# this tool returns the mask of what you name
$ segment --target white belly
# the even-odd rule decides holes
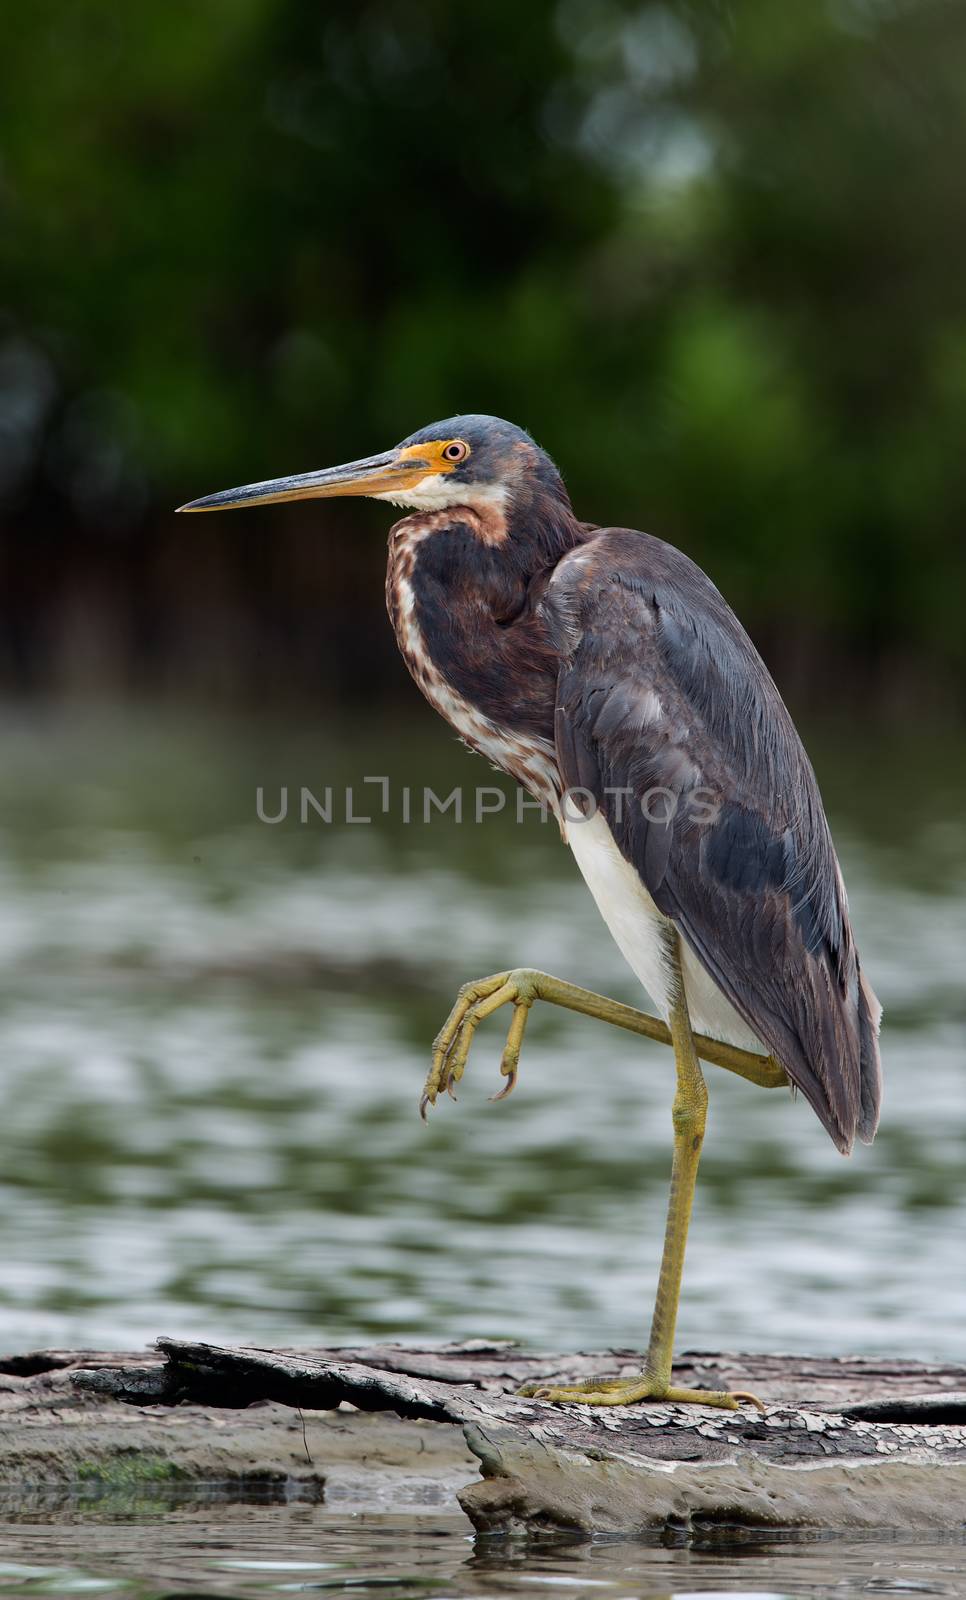
[[[583,877],[616,944],[666,1022],[670,1009],[670,985],[664,932],[671,924],[659,911],[635,871],[621,854],[605,819],[599,813],[590,819],[567,821],[567,840]],[[695,1031],[750,1050],[762,1051],[764,1047],[726,999],[683,939],[681,943],[685,990],[692,1026]]]

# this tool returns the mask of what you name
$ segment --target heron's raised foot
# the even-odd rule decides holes
[[[513,1011],[500,1069],[507,1082],[492,1098],[498,1101],[510,1094],[515,1086],[521,1047],[529,1009],[537,997],[536,979],[543,976],[528,969],[516,969],[463,984],[448,1018],[434,1042],[431,1064],[420,1103],[420,1113],[425,1121],[428,1106],[435,1104],[438,1094],[444,1090],[455,1099],[455,1088],[463,1075],[475,1031],[480,1022],[504,1004],[512,1004]]]
[[[623,1406],[647,1400],[666,1403],[697,1404],[736,1411],[741,1403],[751,1404],[763,1412],[765,1407],[755,1395],[744,1391],[719,1391],[688,1389],[665,1385],[653,1375],[645,1372],[631,1377],[611,1379],[596,1377],[567,1386],[555,1386],[539,1382],[526,1385],[516,1392],[522,1397],[542,1400],[557,1404],[574,1403],[596,1406]]]
[[[510,1094],[516,1083],[520,1054],[529,1010],[538,999],[617,1026],[669,1046],[673,1040],[667,1023],[646,1013],[537,970],[524,968],[498,973],[462,985],[455,1004],[434,1043],[432,1060],[419,1107],[424,1121],[429,1105],[434,1105],[440,1092],[446,1091],[455,1099],[455,1089],[463,1075],[474,1035],[480,1022],[504,1005],[512,1005],[512,1015],[500,1068],[507,1083],[492,1099],[499,1100]],[[692,1036],[696,1054],[760,1086],[770,1088],[789,1085],[784,1068],[770,1057],[758,1055],[701,1035]]]

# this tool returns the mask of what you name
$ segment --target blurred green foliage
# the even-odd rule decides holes
[[[709,569],[781,670],[827,695],[849,679],[887,704],[911,690],[948,703],[966,689],[966,207],[966,10],[960,0],[526,0],[325,3],[302,0],[32,0],[5,35],[0,183],[0,492],[4,497],[2,673],[8,683],[49,683],[84,671],[96,634],[109,678],[139,666],[147,678],[251,688],[242,659],[258,662],[260,687],[384,691],[395,682],[380,617],[380,540],[359,537],[360,508],[326,508],[326,538],[261,512],[252,525],[172,524],[171,505],[216,487],[366,453],[454,410],[491,410],[528,426],[559,460],[582,516],[646,527],[681,544]]]

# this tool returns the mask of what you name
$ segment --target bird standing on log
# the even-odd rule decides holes
[[[512,1089],[529,1009],[541,999],[673,1045],[676,1068],[673,1159],[664,1250],[647,1354],[641,1375],[564,1387],[532,1385],[525,1393],[551,1401],[613,1406],[652,1398],[733,1407],[752,1396],[672,1386],[672,1352],[686,1241],[708,1102],[699,1056],[767,1088],[790,1084],[804,1095],[841,1153],[874,1136],[880,1104],[879,1005],[860,968],[842,878],[813,771],[776,686],[746,633],[710,579],[683,553],[649,534],[579,522],[555,464],[524,430],[487,415],[462,415],[423,428],[391,450],[346,465],[211,494],[180,509],[202,511],[327,496],[366,495],[407,509],[388,537],[387,604],[400,649],[417,686],[464,740],[551,808],[615,942],[661,1014],[658,1019],[535,970],[506,971],[465,985],[435,1044],[421,1110],[460,1081],[477,1025],[505,1004],[513,1008],[501,1070]]]

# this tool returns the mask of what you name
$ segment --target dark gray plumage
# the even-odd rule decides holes
[[[623,855],[636,869],[659,910],[674,922],[722,993],[788,1072],[843,1152],[876,1132],[881,1090],[877,1029],[880,1007],[859,966],[842,879],[813,771],[788,713],[763,662],[735,616],[709,578],[682,553],[650,535],[606,528],[558,563],[542,603],[563,659],[555,713],[557,753],[564,785],[591,791]],[[613,792],[629,789],[634,801],[657,787],[671,791],[678,804],[670,820],[649,820],[637,803],[617,803]]]

